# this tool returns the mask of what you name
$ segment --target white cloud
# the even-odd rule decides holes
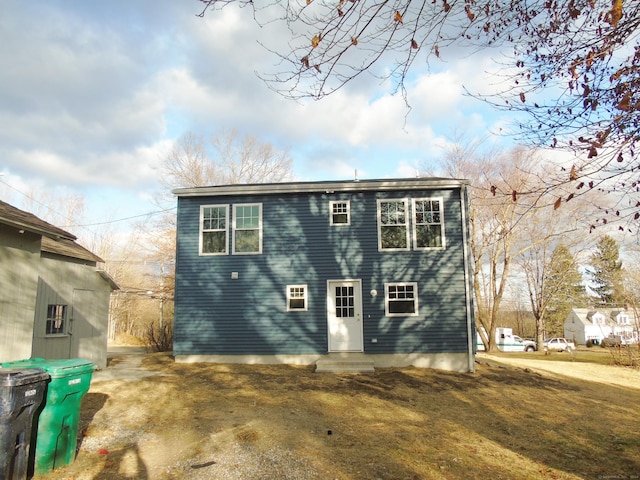
[[[487,108],[463,94],[462,83],[473,91],[489,85],[480,72],[489,68],[486,58],[453,59],[431,75],[418,69],[406,81],[412,110],[408,111],[401,95],[390,95],[390,86],[367,74],[321,101],[292,102],[271,91],[255,72],[273,71],[277,58],[257,42],[276,48],[287,44],[289,32],[281,23],[256,26],[249,9],[242,10],[232,6],[198,19],[198,5],[147,0],[102,2],[10,1],[0,21],[0,35],[7,40],[0,44],[0,62],[13,68],[1,71],[0,156],[13,181],[86,187],[113,187],[145,199],[156,184],[158,162],[176,138],[189,131],[207,135],[234,128],[291,151],[297,176],[304,180],[353,178],[356,168],[361,178],[415,176],[415,169],[439,156],[452,128],[482,131],[499,120],[487,119]]]

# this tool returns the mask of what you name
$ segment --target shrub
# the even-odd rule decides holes
[[[157,325],[154,321],[148,326],[145,338],[147,346],[157,352],[166,352],[172,350],[173,336],[173,326],[169,323],[165,323],[161,326]]]

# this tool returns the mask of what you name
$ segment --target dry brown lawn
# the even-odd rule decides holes
[[[168,355],[154,354],[145,356],[143,367],[158,373],[135,381],[116,380],[96,382],[83,400],[80,449],[75,463],[36,480],[69,479],[327,479],[387,480],[394,479],[638,479],[640,474],[640,372],[619,367],[589,367],[592,374],[574,374],[576,362],[550,368],[554,362],[544,361],[542,367],[534,364],[539,354],[532,354],[530,362],[507,365],[509,358],[482,356],[475,373],[464,374],[414,368],[378,369],[374,375],[316,374],[311,367],[202,364],[176,364]]]

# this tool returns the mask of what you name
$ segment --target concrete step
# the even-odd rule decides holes
[[[316,367],[315,372],[320,373],[342,373],[365,374],[372,374],[375,372],[374,367],[374,362],[364,358],[334,357],[330,356],[316,361]]]

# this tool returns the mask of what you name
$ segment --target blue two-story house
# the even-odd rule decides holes
[[[268,363],[311,364],[333,356],[366,358],[377,367],[410,365],[460,371],[473,371],[475,339],[469,248],[467,181],[440,178],[417,178],[413,179],[307,182],[199,187],[173,190],[178,199],[175,301],[174,354],[177,362]]]

